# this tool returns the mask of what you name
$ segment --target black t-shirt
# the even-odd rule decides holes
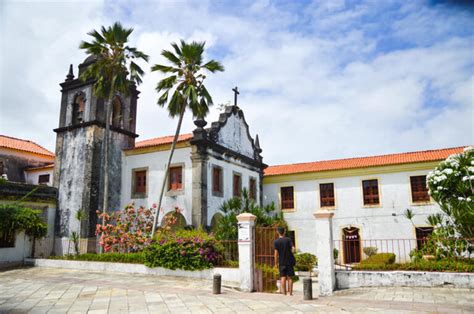
[[[293,254],[292,251],[293,244],[290,238],[286,237],[282,237],[277,239],[274,241],[274,249],[278,251],[279,263],[279,265],[283,265],[294,266],[295,264],[295,259]]]

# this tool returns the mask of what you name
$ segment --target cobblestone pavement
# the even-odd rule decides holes
[[[420,312],[474,313],[474,291],[466,289],[442,288],[363,288],[338,291],[332,296],[303,302],[301,292],[291,297],[274,294],[244,293],[225,286],[221,295],[212,295],[212,282],[204,280],[84,271],[47,268],[25,268],[0,272],[0,313],[9,313],[133,313],[244,313],[257,312],[261,313],[348,312],[364,313],[369,312],[397,313]]]

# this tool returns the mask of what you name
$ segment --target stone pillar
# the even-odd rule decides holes
[[[191,156],[192,164],[192,174],[193,178],[192,187],[192,223],[196,228],[200,226],[207,226],[207,162],[208,156],[197,151],[193,151]]]
[[[318,261],[318,269],[319,273],[318,278],[321,296],[331,295],[335,288],[336,281],[335,280],[335,273],[333,252],[334,244],[333,246],[332,225],[332,218],[334,213],[326,211],[320,211],[313,214],[316,220],[316,243],[317,247],[316,250]]]
[[[237,216],[238,224],[238,244],[239,260],[240,282],[240,287],[242,291],[251,292],[254,290],[253,288],[254,279],[253,281],[254,273],[254,232],[253,232],[256,216],[249,213],[244,213]]]
[[[207,173],[207,164],[208,160],[207,149],[207,133],[204,128],[207,122],[201,119],[199,119],[193,122],[197,127],[193,132],[193,139],[191,140],[192,148],[191,158],[192,162],[192,175],[193,179],[192,188],[192,224],[196,227],[203,226],[207,226],[207,192],[208,194],[207,186],[208,182]]]

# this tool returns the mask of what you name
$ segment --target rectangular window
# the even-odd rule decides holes
[[[415,228],[416,232],[417,248],[417,249],[421,249],[423,246],[427,241],[428,235],[429,237],[432,233],[434,229],[433,227],[417,227]]]
[[[255,200],[256,200],[257,190],[256,179],[254,178],[250,178],[249,181],[249,198]]]
[[[240,197],[241,195],[242,186],[241,175],[237,173],[234,173],[233,176],[233,196],[236,197]]]
[[[380,201],[379,200],[378,179],[373,179],[371,180],[364,180],[362,181],[363,187],[363,199],[364,205],[379,205]]]
[[[286,236],[292,241],[293,247],[294,245],[296,249],[296,242],[295,231],[293,230],[289,230],[286,232]]]
[[[176,167],[171,167],[169,170],[169,184],[168,189],[172,191],[181,190],[182,188],[182,168],[183,167],[180,166]]]
[[[131,194],[138,195],[142,195],[146,194],[147,190],[147,170],[137,170],[139,171],[134,171],[134,182],[133,193]]]
[[[50,174],[45,174],[43,175],[39,175],[38,180],[38,184],[43,185],[48,184],[50,181]]]
[[[214,165],[212,172],[212,191],[214,196],[223,196],[223,171],[221,167],[215,166]]]
[[[294,191],[293,187],[282,187],[280,188],[281,198],[281,208],[282,210],[289,209],[294,209]]]
[[[424,202],[428,202],[430,201],[430,197],[428,193],[428,190],[426,186],[426,178],[425,174],[420,176],[411,176],[410,178],[411,190],[412,203]]]
[[[326,184],[321,184],[319,185],[320,189],[320,201],[321,207],[334,207],[335,205],[334,188],[334,184],[332,183],[324,183]]]

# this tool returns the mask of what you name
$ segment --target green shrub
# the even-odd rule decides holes
[[[362,249],[364,250],[363,251],[366,256],[370,257],[376,254],[378,250],[378,248],[374,247],[366,247]]]
[[[221,244],[215,240],[215,238],[209,235],[200,229],[196,230],[181,230],[174,232],[160,232],[156,234],[151,245],[144,249],[145,265],[149,267],[162,267],[170,269],[197,270],[212,268],[220,258],[223,248]]]
[[[295,256],[296,261],[295,270],[302,271],[312,271],[315,266],[317,266],[317,258],[315,255],[308,253],[296,253]]]
[[[361,262],[360,264],[392,264],[395,262],[396,256],[394,253],[379,253],[373,255],[362,261]]]
[[[410,263],[400,264],[366,263],[362,263],[353,266],[353,270],[380,270],[384,271],[395,270],[422,271],[436,271],[441,272],[445,271],[450,272],[474,272],[474,259],[461,259],[427,260],[421,259]]]
[[[333,251],[333,256],[335,261],[337,261],[339,253],[339,250],[336,248],[334,248]]]
[[[88,253],[86,254],[75,255],[55,256],[50,256],[49,259],[70,260],[86,261],[109,262],[127,263],[144,264],[144,258],[143,253],[104,253],[102,254]]]

